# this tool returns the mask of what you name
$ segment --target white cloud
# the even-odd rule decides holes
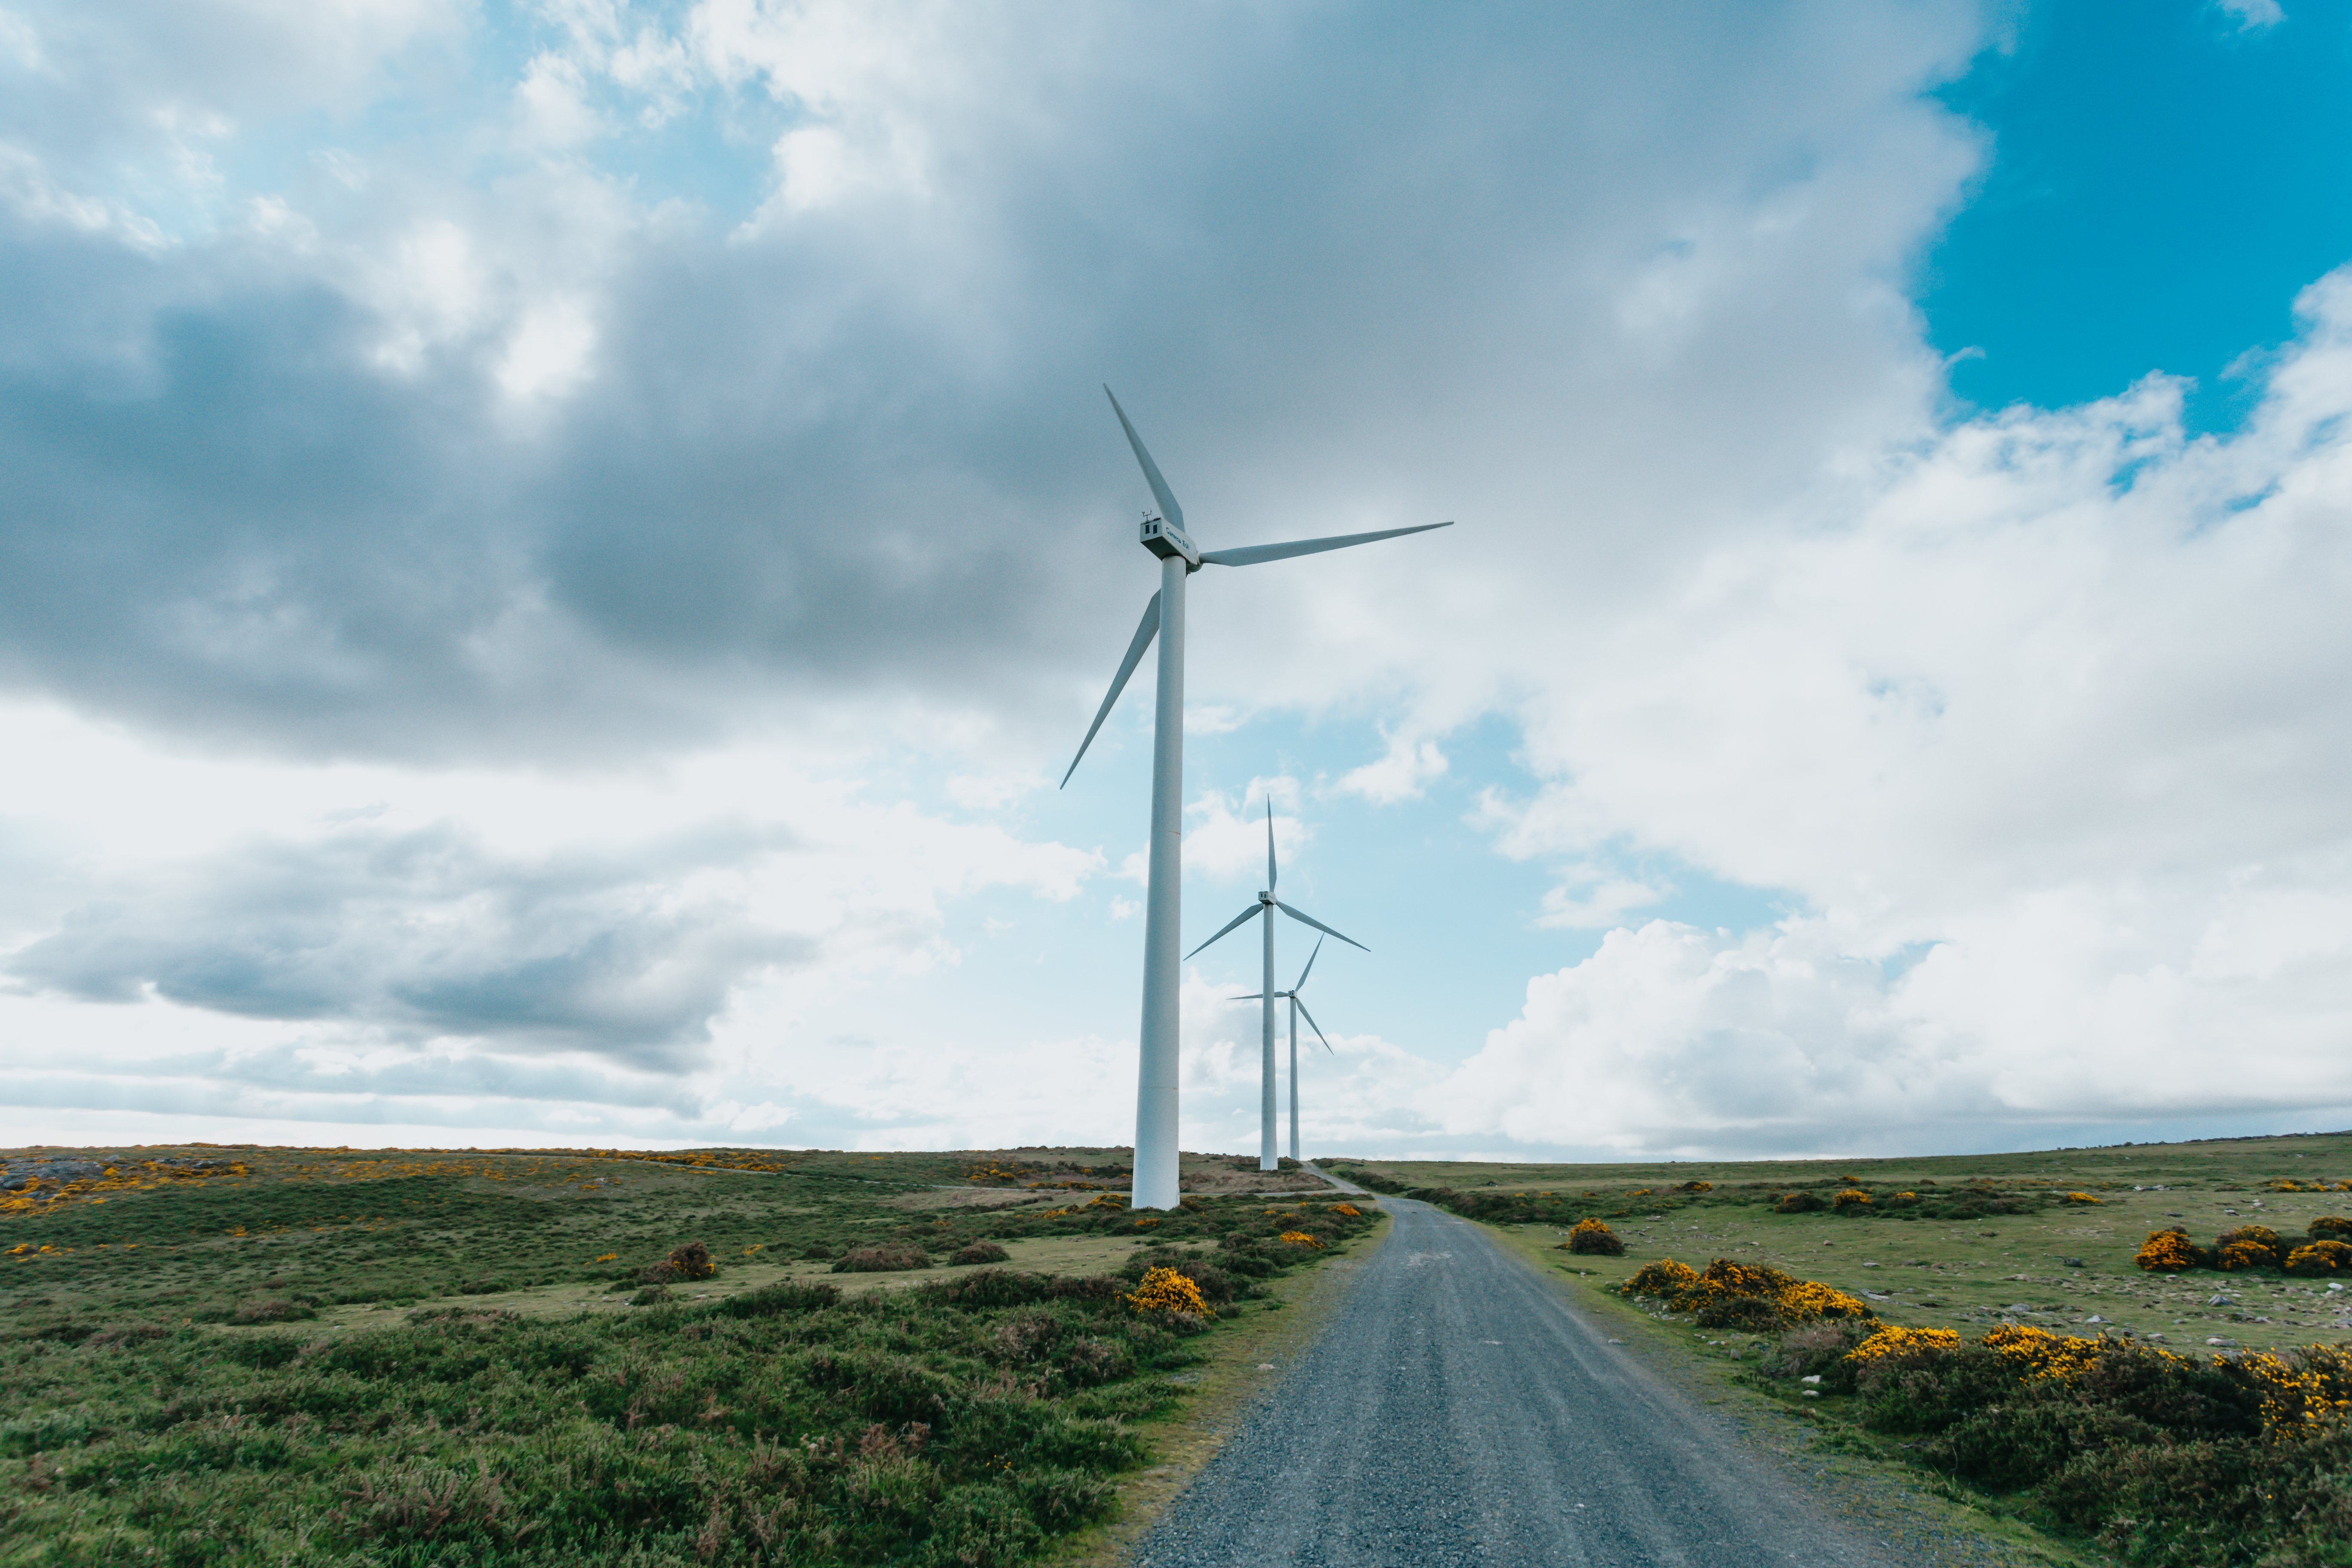
[[[2276,26],[2286,18],[2280,0],[2213,0],[2217,10],[2236,20],[2240,32],[2260,32]]]
[[[1712,1143],[1816,1147],[1843,1128],[2143,1118],[2352,1103],[2352,1069],[2340,1047],[2352,1021],[2352,805],[2335,784],[2352,764],[2352,625],[2341,614],[2352,580],[2352,271],[2314,284],[2298,303],[2303,327],[2242,435],[2190,439],[2179,429],[2178,388],[2159,379],[2077,410],[2016,409],[1966,424],[1857,478],[1808,519],[1721,546],[1693,564],[1686,594],[1618,627],[1597,668],[1528,705],[1529,760],[1555,781],[1501,835],[1515,854],[1583,853],[1619,837],[1744,884],[1791,891],[1813,913],[1770,931],[1710,936],[1664,921],[1611,934],[1591,961],[1532,984],[1527,1009],[1465,1069],[1455,1127],[1651,1152]],[[1924,942],[1933,951],[1891,982],[1877,963]]]
[[[1267,862],[1268,819],[1265,813],[1268,801],[1297,800],[1297,782],[1290,777],[1252,781],[1237,799],[1214,789],[1206,791],[1184,808],[1189,823],[1183,838],[1183,863],[1187,873],[1220,882],[1248,880],[1253,887],[1263,887]],[[1311,840],[1312,835],[1297,816],[1276,812],[1270,819],[1277,866],[1287,863]]]
[[[1399,731],[1387,736],[1387,750],[1381,758],[1343,773],[1336,787],[1383,805],[1421,797],[1430,784],[1447,773],[1449,763],[1434,740]]]

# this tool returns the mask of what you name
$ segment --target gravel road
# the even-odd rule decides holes
[[[1387,1198],[1392,1227],[1311,1345],[1277,1375],[1281,1382],[1139,1546],[1139,1568],[1234,1568],[1240,1564],[1391,1565],[1418,1568],[1466,1564],[1566,1568],[1792,1563],[1828,1568],[1881,1568],[1893,1559],[1856,1539],[1783,1477],[1744,1450],[1724,1425],[1657,1380],[1472,1225],[1417,1202]]]

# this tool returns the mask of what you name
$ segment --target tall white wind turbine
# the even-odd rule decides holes
[[[1135,430],[1106,385],[1108,396],[1160,510],[1141,522],[1140,542],[1160,559],[1160,586],[1147,606],[1114,680],[1062,783],[1065,786],[1155,637],[1160,636],[1150,821],[1138,1108],[1131,1204],[1134,1208],[1170,1209],[1180,1203],[1177,1139],[1180,1022],[1180,892],[1184,597],[1187,577],[1204,565],[1247,566],[1451,526],[1440,523],[1202,552],[1183,531],[1181,510]]]
[[[1295,1162],[1301,1161],[1298,1118],[1297,1023],[1302,1013],[1328,1054],[1337,1055],[1324,1033],[1305,1006],[1301,994],[1319,952],[1321,942],[1319,938],[1299,978],[1289,991],[1273,993],[1274,997],[1287,998],[1289,1005],[1289,1157]],[[1258,994],[1232,998],[1236,1001],[1261,999]]]
[[[1280,1168],[1276,1152],[1276,1026],[1275,953],[1274,916],[1277,910],[1318,931],[1369,952],[1363,945],[1276,898],[1277,872],[1270,798],[1267,803],[1268,869],[1267,886],[1253,905],[1187,955],[1187,961],[1254,917],[1261,920],[1264,973],[1262,991],[1256,997],[1262,1001],[1262,1111],[1261,1171],[1273,1171]],[[1296,1019],[1292,1026],[1292,1069],[1296,1071]],[[1294,1090],[1293,1159],[1297,1159],[1296,1114]]]

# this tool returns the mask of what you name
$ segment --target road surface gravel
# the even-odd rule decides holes
[[[1365,1262],[1323,1330],[1290,1365],[1266,1374],[1281,1380],[1137,1548],[1138,1568],[1235,1568],[1244,1565],[1563,1568],[1798,1563],[1828,1568],[1892,1568],[1896,1560],[1854,1534],[1824,1506],[1743,1446],[1728,1425],[1661,1382],[1472,1224],[1418,1202],[1389,1198],[1392,1233]]]

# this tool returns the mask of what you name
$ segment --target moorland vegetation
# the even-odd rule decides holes
[[[1150,1458],[1152,1424],[1184,1396],[1177,1374],[1276,1280],[1377,1223],[1355,1204],[1197,1197],[1168,1215],[1133,1216],[1101,1178],[1110,1155],[876,1156],[719,1152],[644,1158],[551,1152],[356,1155],[347,1152],[239,1150],[181,1156],[210,1170],[120,1185],[127,1159],[58,1177],[53,1156],[0,1225],[0,1564],[677,1564],[1024,1563],[1112,1508],[1118,1479]]]

